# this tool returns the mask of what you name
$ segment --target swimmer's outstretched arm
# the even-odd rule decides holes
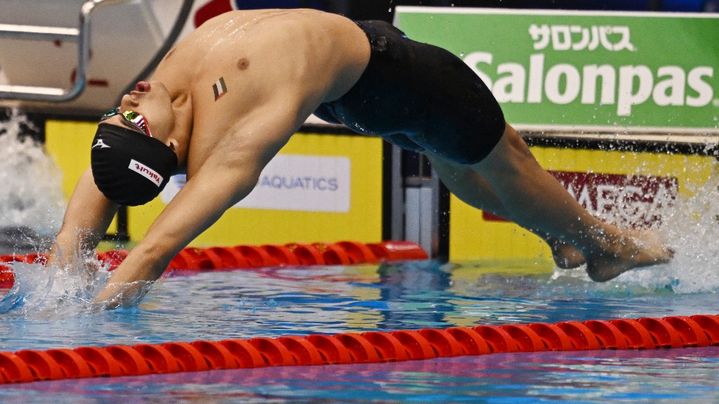
[[[287,108],[265,108],[249,121],[244,120],[241,129],[226,135],[216,144],[208,158],[154,222],[143,239],[112,274],[108,283],[95,299],[96,303],[108,308],[135,305],[147,292],[147,284],[159,278],[173,257],[193,239],[217,220],[229,208],[249,194],[256,184],[262,169],[286,142],[297,127],[295,116],[287,113]]]
[[[62,226],[56,238],[49,255],[49,264],[55,264],[63,266],[73,263],[77,253],[92,251],[105,234],[117,210],[118,206],[106,198],[97,187],[94,182],[91,170],[87,169],[78,182],[69,202],[64,217]]]

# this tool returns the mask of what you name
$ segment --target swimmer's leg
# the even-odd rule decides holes
[[[511,220],[511,216],[504,206],[487,180],[469,166],[457,164],[446,160],[438,156],[427,153],[433,167],[443,182],[454,195],[469,205],[474,207]],[[585,263],[585,259],[579,250],[573,246],[538,230],[534,230],[550,247],[556,265],[562,269],[575,268]]]
[[[486,158],[470,167],[489,182],[497,198],[508,213],[507,217],[524,227],[540,234],[544,234],[576,246],[586,258],[588,275],[595,281],[607,281],[632,268],[668,262],[674,253],[649,233],[627,232],[599,220],[588,213],[559,183],[555,178],[541,168],[518,133],[507,124],[503,136]]]

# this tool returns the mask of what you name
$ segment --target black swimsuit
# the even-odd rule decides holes
[[[462,60],[442,48],[408,39],[402,31],[383,21],[357,21],[358,26],[366,33],[371,45],[371,57],[365,72],[349,92],[336,101],[321,104],[315,112],[318,117],[333,123],[341,123],[359,133],[378,135],[401,147],[418,151],[428,151],[458,163],[469,164],[477,163],[487,156],[502,136],[505,126],[503,114],[499,105],[485,84]]]

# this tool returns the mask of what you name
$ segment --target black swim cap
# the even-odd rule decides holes
[[[167,184],[178,163],[176,154],[167,145],[156,139],[133,130],[114,125],[100,123],[98,127],[91,148],[91,166],[95,183],[101,192],[109,199],[118,204],[133,206],[144,204],[155,198]]]

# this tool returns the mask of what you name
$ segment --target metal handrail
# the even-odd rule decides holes
[[[44,40],[51,41],[56,40],[71,41],[75,41],[79,34],[79,30],[75,28],[49,27],[40,26],[5,24],[0,24],[0,37],[9,37],[17,39],[40,40]]]
[[[76,41],[78,50],[78,63],[76,68],[75,83],[70,89],[35,86],[0,85],[0,100],[36,101],[59,102],[70,101],[78,97],[84,90],[87,84],[86,73],[90,50],[90,16],[94,9],[98,6],[124,2],[129,0],[86,0],[81,7],[79,18],[79,29],[69,28],[4,24],[0,24],[0,37],[12,37],[17,39],[40,40],[61,40]]]

